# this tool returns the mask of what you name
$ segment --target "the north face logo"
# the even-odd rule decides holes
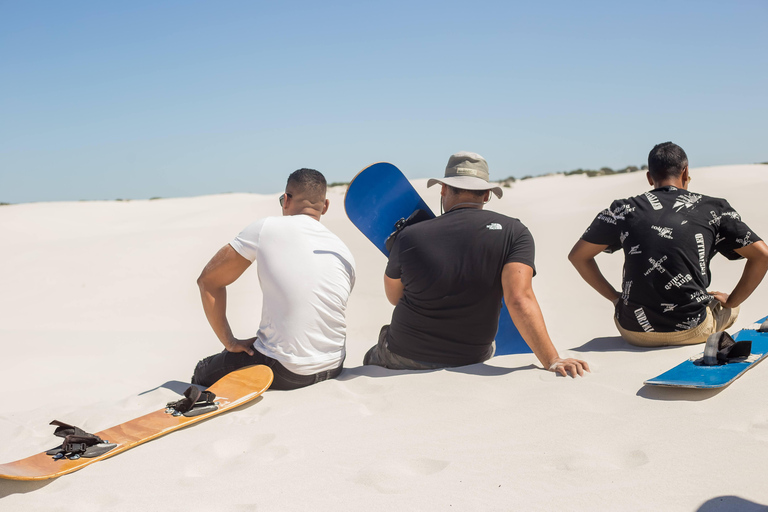
[[[502,226],[500,224],[496,223],[491,223],[487,225],[486,228],[490,230],[501,230],[502,228]]]

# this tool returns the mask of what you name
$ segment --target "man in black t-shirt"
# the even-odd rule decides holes
[[[704,342],[710,334],[724,330],[735,322],[740,305],[757,287],[768,269],[768,247],[744,222],[726,200],[687,191],[690,180],[687,157],[682,148],[670,142],[655,145],[648,158],[648,181],[655,189],[634,197],[615,201],[598,215],[571,251],[569,259],[588,284],[615,304],[615,323],[623,338],[630,343],[643,346],[685,345]],[[730,260],[747,258],[742,277],[730,294],[706,290],[710,284],[710,259],[718,252]],[[603,276],[594,259],[601,251],[611,253],[622,248],[625,256],[622,291],[616,291]]]
[[[474,153],[462,152],[450,156],[444,179],[429,179],[428,187],[440,182],[443,216],[409,226],[399,233],[392,247],[384,279],[387,298],[395,307],[390,325],[382,327],[377,344],[365,354],[364,363],[395,369],[429,369],[460,366],[483,362],[493,356],[493,342],[496,334],[503,296],[513,321],[524,339],[546,369],[565,375],[581,375],[590,368],[584,361],[560,358],[550,339],[532,287],[532,278],[535,272],[533,239],[529,231],[519,220],[482,209],[492,192],[501,198],[502,188],[488,184],[489,176],[486,160]]]

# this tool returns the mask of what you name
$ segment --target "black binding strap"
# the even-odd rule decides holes
[[[57,426],[54,435],[64,438],[63,444],[56,448],[47,451],[47,455],[52,455],[56,459],[60,459],[66,457],[72,459],[76,459],[82,456],[88,458],[97,456],[107,452],[118,445],[104,440],[95,434],[88,433],[78,427],[55,420],[49,424]]]
[[[705,347],[703,360],[703,364],[709,366],[726,364],[740,358],[748,357],[751,352],[751,340],[747,340],[735,341],[727,332],[723,331],[714,333],[708,337]]]
[[[433,218],[425,210],[417,209],[406,219],[402,218],[394,224],[395,231],[390,234],[385,242],[386,251],[391,251],[394,242],[399,233],[406,227],[419,222]]]
[[[186,416],[194,416],[212,410],[216,410],[218,406],[214,403],[215,395],[212,391],[200,391],[194,384],[185,390],[184,395],[185,398],[172,402],[168,402],[166,406],[166,412],[177,416],[182,414]]]

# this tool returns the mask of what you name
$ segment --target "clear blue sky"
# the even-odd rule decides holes
[[[0,202],[193,196],[226,192],[279,192],[290,170],[314,166],[331,181],[349,181],[360,169],[375,161],[391,161],[412,178],[441,175],[449,154],[463,149],[485,155],[494,178],[608,166],[642,165],[653,144],[671,139],[686,149],[692,166],[768,162],[768,1],[705,1],[384,2],[148,1],[0,1]]]

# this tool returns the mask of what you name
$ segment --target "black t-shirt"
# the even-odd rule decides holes
[[[706,292],[710,282],[710,260],[717,251],[732,260],[741,258],[734,250],[744,247],[760,239],[741,219],[739,215],[724,199],[714,198],[667,186],[627,199],[617,200],[598,215],[581,238],[587,242],[609,246],[605,252],[611,253],[621,248],[625,255],[622,295],[616,307],[616,316],[622,328],[637,332],[669,332],[687,330],[699,325],[706,318],[706,306],[713,298]]]
[[[473,364],[484,360],[496,335],[503,293],[501,282],[502,267],[508,262],[521,262],[534,268],[534,241],[528,229],[518,220],[494,212],[469,208],[451,211],[437,218],[407,227],[398,236],[392,249],[386,271],[388,277],[402,280],[405,293],[395,308],[388,334],[389,349],[396,354],[418,361],[460,365]]]

